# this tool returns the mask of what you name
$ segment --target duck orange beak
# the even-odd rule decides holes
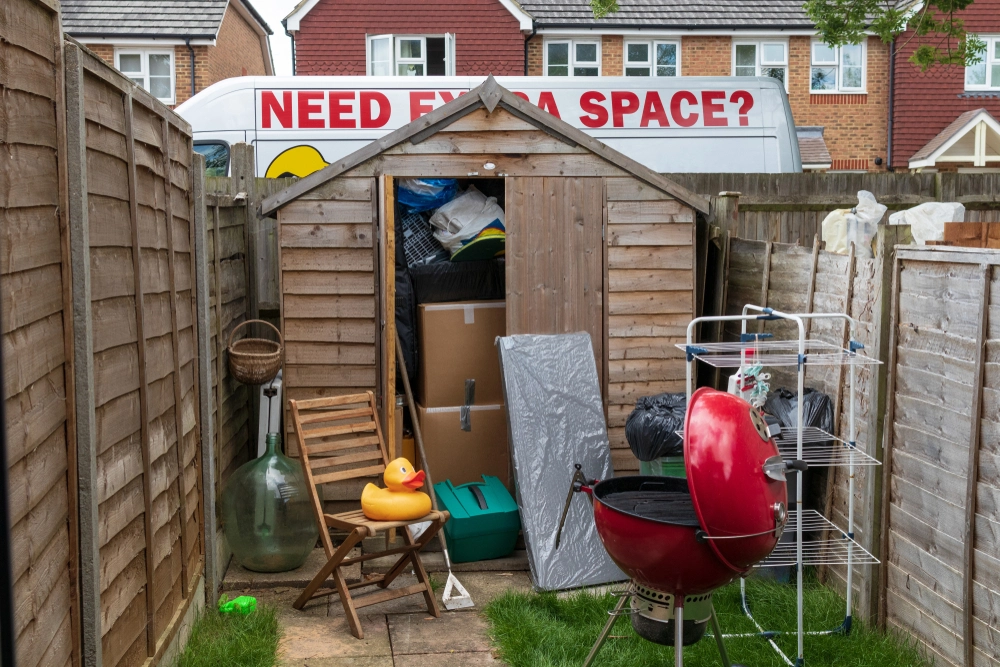
[[[419,488],[423,485],[425,477],[424,471],[420,471],[418,472],[411,472],[402,480],[402,485],[412,490]]]

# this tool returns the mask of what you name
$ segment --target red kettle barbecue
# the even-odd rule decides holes
[[[635,631],[646,640],[676,646],[676,665],[683,665],[682,647],[700,640],[710,620],[724,666],[730,665],[711,603],[711,591],[744,574],[774,549],[787,521],[787,488],[784,480],[786,467],[803,468],[801,462],[786,466],[760,413],[741,397],[702,387],[691,396],[685,421],[684,454],[687,478],[628,476],[603,481],[587,480],[578,464],[563,519],[575,492],[586,492],[591,498],[598,535],[611,558],[632,580],[584,664],[589,666],[618,615],[629,614]]]

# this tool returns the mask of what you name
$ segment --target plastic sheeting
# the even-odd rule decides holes
[[[913,238],[918,245],[925,245],[927,241],[939,241],[944,240],[944,227],[947,222],[963,222],[965,218],[965,208],[963,204],[955,202],[926,202],[915,207],[893,213],[889,217],[889,224],[895,225],[899,224],[910,225]]]
[[[607,479],[613,476],[609,446],[595,360],[589,333],[554,335],[519,335],[499,338],[498,343],[508,417],[510,449],[513,457],[517,496],[533,582],[538,590],[555,590],[620,581],[628,578],[610,559],[598,536],[591,506],[584,494],[574,494],[566,520],[559,549],[555,547],[557,529],[575,469],[573,464],[580,463],[586,478]]]

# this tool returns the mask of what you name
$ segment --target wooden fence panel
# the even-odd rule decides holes
[[[1000,329],[994,316],[1000,303],[1000,258],[997,253],[919,249],[901,249],[897,263],[897,291],[891,342],[894,363],[890,370],[890,401],[886,427],[887,466],[885,472],[886,508],[883,515],[882,544],[888,558],[880,588],[880,618],[890,626],[913,634],[939,665],[1000,665],[1000,626],[997,614],[1000,603],[995,584],[1000,576],[1000,525],[997,520],[1000,479],[997,473],[997,426],[1000,422],[996,355]]]
[[[63,95],[62,38],[57,3],[40,0],[8,0],[0,5],[0,120],[0,277],[3,319],[2,338],[4,365],[3,391],[7,423],[10,518],[17,663],[23,667],[42,665],[72,665],[80,663],[78,592],[74,575],[78,563],[76,509],[76,449],[72,357],[72,305],[70,299],[69,240],[65,230],[65,133]]]
[[[74,292],[84,298],[90,317],[76,320],[91,338],[76,350],[92,365],[93,390],[77,381],[77,387],[89,395],[94,416],[91,434],[96,462],[92,480],[81,466],[81,487],[93,488],[97,527],[91,547],[98,557],[86,566],[99,568],[99,664],[128,666],[160,661],[190,603],[201,572],[200,439],[195,411],[197,363],[193,281],[194,268],[190,164],[192,155],[190,128],[171,111],[85,50],[70,44],[73,89],[80,157],[70,197],[75,229],[87,235],[77,241],[89,263],[86,279],[74,274]]]

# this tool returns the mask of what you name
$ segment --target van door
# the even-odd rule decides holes
[[[605,270],[603,234],[605,215],[604,179],[593,177],[507,177],[506,182],[506,305],[508,334],[538,333],[545,334],[585,331],[591,335],[602,393],[606,400],[604,332]]]

